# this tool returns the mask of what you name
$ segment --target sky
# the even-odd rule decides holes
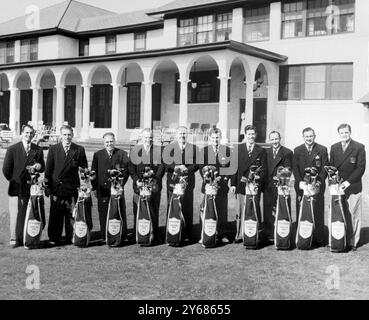
[[[118,13],[125,12],[155,8],[171,2],[173,0],[134,0],[136,1],[128,0],[77,0],[80,2],[86,3],[92,5]],[[12,0],[14,1],[7,2],[6,6],[1,5],[0,16],[0,23],[26,14],[26,10],[28,6],[34,5],[40,8],[44,8],[55,4],[63,2],[65,0]]]

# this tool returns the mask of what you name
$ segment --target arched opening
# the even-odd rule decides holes
[[[38,114],[38,119],[42,119],[38,125],[42,125],[45,126],[45,129],[51,129],[55,126],[56,104],[56,91],[55,87],[56,83],[55,77],[53,73],[50,69],[46,69],[48,70],[43,71],[40,78],[39,82],[41,90],[41,106],[37,106]]]
[[[83,82],[81,72],[76,68],[74,67],[69,69],[65,72],[65,76],[63,82],[65,87],[64,92],[64,122],[66,122],[78,131],[82,128],[82,111],[83,91],[81,86]]]
[[[112,128],[112,85],[111,87],[112,80],[111,75],[109,69],[105,66],[98,66],[93,72],[91,76],[91,83],[92,87],[90,90],[90,121],[91,127],[96,128]]]
[[[19,115],[18,121],[16,121],[16,126],[15,130],[20,133],[22,126],[32,121],[32,106],[33,92],[31,88],[31,79],[29,75],[26,71],[22,71],[16,78],[15,83],[15,87],[19,89],[19,105],[17,105],[16,111]]]
[[[0,76],[0,124],[5,124],[9,125],[9,118],[10,106],[9,108],[10,101],[9,82],[7,77],[5,73],[1,73]]]
[[[219,119],[219,102],[220,82],[218,78],[219,72],[218,64],[213,57],[206,55],[193,60],[190,65],[188,91],[188,101],[189,105],[188,110],[188,122],[189,128],[196,129],[200,132],[206,135],[208,130],[213,126],[217,126]],[[180,86],[178,82],[176,93],[176,103],[179,103]]]
[[[123,108],[120,108],[119,113],[119,118],[123,120],[123,129],[133,129],[142,127],[143,121],[143,106],[142,83],[144,79],[143,73],[141,67],[136,63],[130,63],[122,68],[121,72],[120,79],[119,79],[123,89],[120,92],[121,101],[123,101]]]
[[[173,101],[176,84],[176,79],[178,79],[179,70],[176,63],[171,60],[162,60],[155,68],[153,76],[152,97],[152,126],[154,129],[163,127],[174,128],[178,126],[179,112],[178,105],[174,105]]]
[[[253,102],[253,124],[256,128],[257,137],[256,138],[256,142],[262,143],[266,143],[267,131],[267,116],[268,94],[268,75],[265,66],[262,64],[260,64],[257,69],[255,73],[253,88],[254,95]]]

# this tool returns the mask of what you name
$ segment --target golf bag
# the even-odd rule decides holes
[[[320,188],[320,184],[317,180],[318,176],[318,173],[315,167],[310,167],[305,169],[304,174],[304,180],[305,184],[303,190],[303,196],[300,204],[300,208],[298,224],[296,236],[296,246],[298,249],[305,250],[311,249],[312,247],[313,236],[315,228],[314,213],[316,200],[316,196],[319,192]]]
[[[110,247],[117,247],[121,245],[123,240],[127,235],[127,222],[125,201],[124,194],[124,188],[123,184],[124,178],[124,169],[122,168],[112,169],[107,171],[110,176],[109,180],[111,183],[111,194],[108,207],[106,225],[106,244]]]
[[[205,193],[204,197],[203,202],[200,209],[200,216],[202,224],[201,235],[201,239],[200,241],[203,247],[208,248],[216,246],[217,236],[217,231],[218,215],[215,201],[217,193],[218,187],[218,182],[220,178],[214,166],[205,166],[202,170],[204,180],[205,184]]]
[[[258,181],[259,179],[259,174],[261,170],[261,166],[257,165],[252,165],[248,173],[242,176],[241,181],[246,183],[245,192],[245,202],[244,209],[241,215],[241,229],[239,226],[237,234],[242,230],[242,238],[244,246],[248,249],[255,249],[259,247],[260,241],[261,225],[262,221],[260,221],[261,213],[260,204],[257,200],[259,185]]]
[[[145,167],[144,172],[141,173],[142,178],[140,179],[141,185],[139,188],[140,192],[138,201],[136,223],[137,228],[136,233],[136,240],[137,244],[144,246],[151,246],[154,239],[153,226],[153,222],[152,218],[153,208],[151,198],[151,194],[157,187],[154,181],[154,171],[149,167]]]
[[[185,221],[182,210],[182,200],[187,186],[188,172],[187,168],[183,166],[176,166],[171,180],[175,181],[175,185],[171,185],[173,188],[173,192],[170,201],[168,210],[166,232],[166,243],[171,246],[178,246],[182,245],[183,241],[183,234],[186,227]]]
[[[78,247],[88,247],[90,239],[90,233],[92,228],[91,223],[91,211],[92,207],[91,192],[92,189],[91,180],[95,175],[95,172],[80,167],[79,170],[80,186],[78,189],[78,198],[73,211],[74,224],[73,241],[74,245]]]
[[[39,246],[42,232],[45,226],[45,216],[44,199],[45,181],[39,181],[39,173],[34,166],[29,166],[25,169],[29,172],[31,179],[27,182],[31,185],[30,192],[30,196],[27,207],[26,212],[25,222],[23,232],[23,244],[25,248],[35,248]]]
[[[291,248],[291,234],[292,224],[290,202],[290,187],[289,185],[292,172],[290,168],[278,167],[276,177],[273,178],[276,182],[276,186],[278,191],[275,220],[274,237],[275,248],[282,250],[287,250]]]
[[[347,240],[347,226],[345,216],[346,204],[344,200],[344,192],[341,187],[343,180],[340,176],[337,168],[330,166],[324,167],[328,174],[328,179],[329,189],[331,197],[330,213],[329,220],[329,236],[330,252],[342,252],[346,250]]]

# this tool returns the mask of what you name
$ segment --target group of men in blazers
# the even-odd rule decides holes
[[[104,148],[94,153],[91,169],[96,172],[96,179],[92,182],[97,194],[99,219],[102,235],[104,234],[110,193],[109,169],[124,168],[124,184],[132,177],[134,193],[133,198],[134,216],[136,212],[142,173],[148,165],[153,171],[157,187],[152,194],[153,208],[152,219],[155,243],[159,241],[159,213],[163,176],[167,172],[167,200],[169,204],[173,189],[172,176],[176,166],[185,166],[188,171],[188,184],[182,200],[182,209],[185,222],[185,240],[190,241],[195,240],[192,230],[194,211],[193,203],[196,171],[203,169],[207,165],[215,166],[220,176],[219,186],[216,199],[218,216],[217,233],[220,242],[227,244],[226,227],[228,212],[228,194],[230,190],[238,199],[239,218],[245,206],[245,182],[241,181],[242,176],[247,176],[251,166],[257,164],[260,168],[258,174],[259,188],[255,198],[259,203],[262,191],[264,202],[262,216],[258,217],[267,239],[273,240],[275,207],[277,196],[274,180],[278,167],[292,167],[295,183],[297,215],[302,195],[304,172],[305,168],[314,166],[318,170],[320,187],[315,214],[315,230],[314,239],[317,245],[325,245],[324,224],[324,197],[326,173],[323,167],[329,164],[338,168],[340,174],[344,181],[342,185],[345,192],[352,221],[351,246],[355,250],[360,240],[362,177],[365,171],[365,149],[363,145],[351,139],[351,126],[344,123],[337,128],[341,141],[331,147],[329,161],[327,148],[315,142],[315,131],[311,128],[304,128],[303,133],[304,143],[292,151],[281,145],[281,134],[273,130],[269,135],[271,146],[268,150],[256,144],[256,128],[251,125],[245,126],[245,140],[233,149],[221,143],[222,135],[220,129],[212,128],[209,133],[210,144],[201,150],[195,145],[187,141],[188,132],[186,127],[178,127],[176,140],[164,148],[153,145],[153,133],[151,129],[144,129],[142,133],[143,143],[135,146],[130,153],[115,147],[115,135],[109,132],[104,135]],[[60,128],[61,142],[50,147],[45,167],[42,149],[31,142],[35,132],[31,126],[27,125],[22,129],[22,141],[8,148],[4,161],[3,174],[9,180],[10,244],[14,246],[22,244],[21,232],[16,232],[24,223],[25,208],[29,195],[26,166],[30,164],[37,164],[41,172],[45,169],[45,177],[48,181],[51,204],[48,231],[50,242],[60,244],[64,223],[65,227],[66,243],[71,243],[73,231],[72,210],[77,198],[79,184],[78,167],[87,168],[88,166],[84,148],[72,142],[74,130],[66,124]],[[92,220],[90,216],[87,223],[92,230]],[[205,183],[200,190],[205,194]]]

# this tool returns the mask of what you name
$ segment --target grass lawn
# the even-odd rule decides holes
[[[218,299],[222,300],[253,299],[369,299],[369,247],[368,243],[369,217],[366,197],[363,213],[363,245],[356,252],[340,253],[330,253],[327,248],[320,248],[309,251],[276,251],[272,245],[259,250],[245,250],[242,244],[232,244],[212,249],[204,249],[198,243],[180,248],[173,248],[163,244],[155,247],[141,247],[137,245],[130,245],[119,248],[109,248],[96,242],[88,249],[80,249],[72,245],[61,247],[33,250],[26,250],[21,247],[14,249],[8,248],[9,228],[7,183],[1,173],[0,183],[0,299],[198,299]],[[40,290],[29,290],[26,286],[27,275],[26,270],[28,265],[36,265],[40,271]],[[129,180],[126,189],[127,211],[129,228],[133,226],[131,180]],[[236,201],[230,195],[228,220],[230,233],[235,232],[234,226]],[[200,189],[200,178],[198,174],[194,206],[195,210],[194,223],[198,225],[199,217]],[[166,204],[166,190],[163,190],[160,219],[160,225],[164,227]],[[94,205],[93,218],[95,231],[99,230],[98,216]],[[331,280],[334,275],[339,275],[333,287]],[[46,199],[47,217],[50,200]],[[47,234],[45,230],[42,238],[47,239]]]

